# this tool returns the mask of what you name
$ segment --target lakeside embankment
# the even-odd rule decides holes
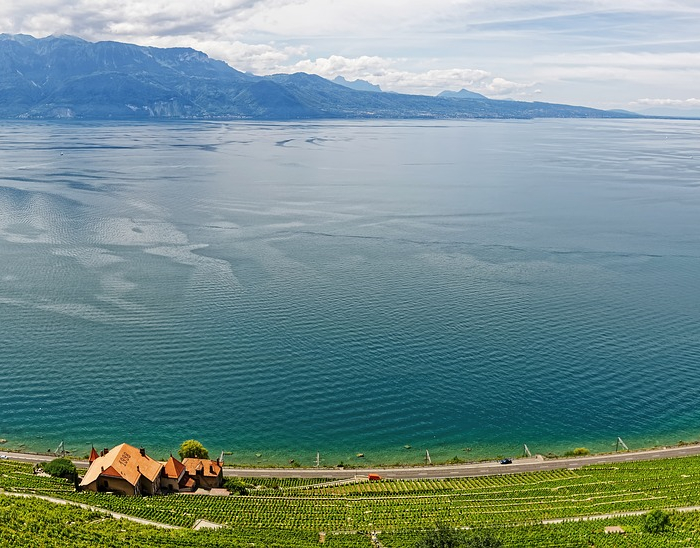
[[[301,468],[260,468],[224,467],[224,475],[231,477],[323,478],[344,479],[375,473],[387,479],[426,479],[470,477],[577,468],[588,465],[620,462],[643,461],[666,458],[700,455],[700,442],[680,446],[571,457],[545,458],[540,455],[513,460],[512,464],[501,464],[496,461],[488,461],[454,464],[439,464],[420,466],[348,468]],[[51,454],[25,453],[2,451],[0,455],[12,460],[30,463],[46,462],[55,456]],[[82,459],[72,459],[77,468],[88,468],[88,462]]]

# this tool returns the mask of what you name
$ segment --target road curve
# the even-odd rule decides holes
[[[700,444],[694,444],[639,451],[633,451],[568,458],[546,459],[540,456],[518,459],[514,459],[512,464],[502,465],[496,461],[451,465],[443,465],[379,468],[354,468],[350,469],[332,468],[242,468],[224,467],[224,476],[236,477],[307,478],[347,479],[357,476],[365,476],[371,473],[378,474],[383,478],[400,479],[430,479],[469,477],[529,472],[558,469],[579,468],[586,465],[595,464],[651,460],[665,458],[700,455]],[[33,464],[50,460],[55,456],[2,451],[0,457]],[[89,462],[77,459],[73,461],[78,468],[87,468]]]

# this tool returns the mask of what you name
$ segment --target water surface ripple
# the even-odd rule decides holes
[[[428,448],[434,460],[519,454],[524,442],[537,453],[560,452],[580,446],[607,451],[619,435],[633,448],[700,438],[700,285],[700,178],[699,121],[534,121],[107,124],[103,123],[4,123],[0,146],[0,434],[11,446],[45,450],[63,440],[76,454],[126,441],[165,454],[192,436],[237,462],[282,463],[290,459],[310,465],[320,450],[324,464],[359,462],[420,462]]]

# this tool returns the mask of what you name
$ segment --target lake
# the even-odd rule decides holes
[[[187,438],[198,438],[214,455],[227,451],[227,462],[313,465],[318,450],[323,465],[422,462],[428,449],[433,461],[521,455],[525,443],[533,453],[561,452],[584,446],[593,451],[613,451],[619,435],[631,449],[700,439],[700,121],[623,120],[482,121],[338,121],[298,123],[178,122],[149,123],[1,122],[0,153],[0,435],[11,449],[54,450],[61,440],[77,456],[125,441],[165,457]]]

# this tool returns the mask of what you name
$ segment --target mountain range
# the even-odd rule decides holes
[[[361,91],[382,92],[380,86],[372,84],[369,82],[364,80],[358,79],[351,81],[346,80],[343,76],[337,76],[331,82],[353,89]]]
[[[462,89],[456,92],[447,90],[442,92],[438,94],[438,97],[447,97],[465,99],[487,99],[486,97],[478,93],[473,92],[466,89]]]
[[[162,118],[203,119],[264,119],[268,120],[389,118],[402,119],[532,118],[541,117],[572,118],[624,118],[637,116],[632,113],[547,103],[493,100],[472,92],[450,92],[437,97],[383,92],[377,87],[348,82],[335,83],[316,75],[303,73],[258,76],[242,72],[191,48],[159,48],[107,41],[94,43],[70,36],[51,36],[39,39],[26,35],[0,34],[0,119],[45,119],[68,118],[93,119],[139,119]]]

